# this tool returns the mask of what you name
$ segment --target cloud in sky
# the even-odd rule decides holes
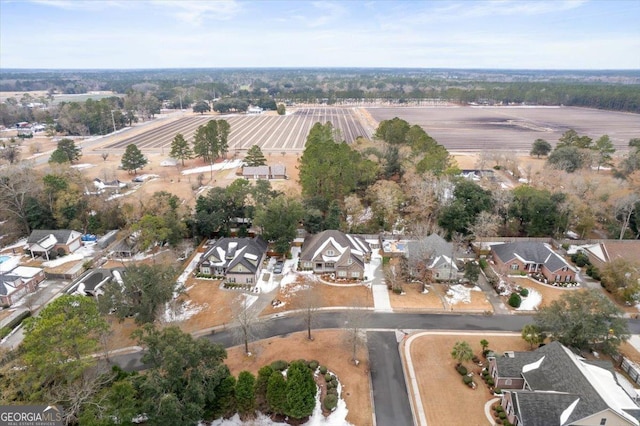
[[[93,0],[39,0],[15,2],[0,0],[0,68],[121,68],[198,67],[408,67],[586,69],[640,69],[640,3],[636,0],[598,1],[573,0],[551,1],[498,0],[486,1],[313,1],[265,1]]]

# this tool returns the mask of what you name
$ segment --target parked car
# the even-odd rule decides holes
[[[274,271],[273,269],[274,274],[280,274],[283,272],[284,262],[280,261],[277,261],[274,267]]]

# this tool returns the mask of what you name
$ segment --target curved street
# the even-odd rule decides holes
[[[395,332],[400,331],[405,333],[422,330],[481,331],[504,331],[519,332],[524,325],[533,322],[533,317],[529,315],[478,315],[369,312],[367,329],[374,412],[377,425],[410,425],[414,422],[411,409]],[[298,313],[274,315],[264,321],[264,329],[258,339],[264,339],[306,330],[304,318]],[[324,311],[316,313],[317,323],[316,329],[325,329],[348,328],[347,314],[343,311]],[[145,367],[141,362],[141,351],[110,356],[109,361],[127,370],[141,370]],[[228,327],[215,329],[199,336],[229,348],[238,344],[234,339],[232,329]],[[640,334],[640,320],[628,320],[630,334]]]

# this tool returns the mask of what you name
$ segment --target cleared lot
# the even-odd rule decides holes
[[[177,133],[181,133],[187,140],[192,141],[198,127],[213,119],[224,119],[229,122],[231,129],[229,137],[229,153],[237,153],[242,155],[253,145],[259,145],[264,152],[291,152],[302,151],[309,131],[314,124],[318,122],[322,123],[331,122],[335,128],[339,130],[340,137],[350,143],[360,136],[370,138],[370,133],[362,124],[352,108],[301,108],[289,115],[283,116],[265,114],[261,115],[208,115],[184,117],[141,134],[126,138],[120,141],[108,145],[103,149],[123,149],[129,144],[135,144],[142,150],[169,150],[171,142]]]
[[[587,135],[595,140],[604,134],[608,134],[617,149],[628,149],[628,140],[640,136],[640,115],[636,114],[579,108],[569,107],[470,107],[454,106],[452,107],[403,107],[367,107],[367,110],[375,120],[380,121],[399,117],[413,124],[418,124],[441,144],[451,151],[512,150],[529,151],[534,140],[538,138],[544,139],[554,145],[565,131],[573,128],[581,135]]]

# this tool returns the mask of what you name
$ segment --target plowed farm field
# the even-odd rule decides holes
[[[172,141],[176,134],[181,133],[188,141],[192,141],[198,127],[213,119],[224,119],[230,124],[231,130],[229,137],[229,152],[243,154],[253,145],[258,145],[264,153],[277,152],[302,152],[307,136],[312,126],[318,122],[322,123],[331,122],[334,127],[339,130],[340,137],[350,144],[359,136],[371,138],[371,130],[363,124],[353,108],[346,108],[318,107],[316,108],[300,108],[288,115],[282,116],[266,114],[256,115],[195,115],[181,118],[138,135],[132,136],[108,145],[102,148],[110,150],[124,149],[128,144],[134,144],[143,151],[152,151],[169,150]]]
[[[396,117],[402,118],[410,123],[419,125],[430,135],[450,151],[478,151],[493,150],[530,151],[533,142],[539,138],[544,139],[554,145],[565,131],[573,128],[578,134],[590,136],[594,141],[604,134],[609,135],[617,150],[628,150],[628,140],[640,136],[640,115],[628,113],[570,107],[543,107],[515,106],[511,107],[457,106],[439,107],[366,107],[369,114],[378,122]]]

